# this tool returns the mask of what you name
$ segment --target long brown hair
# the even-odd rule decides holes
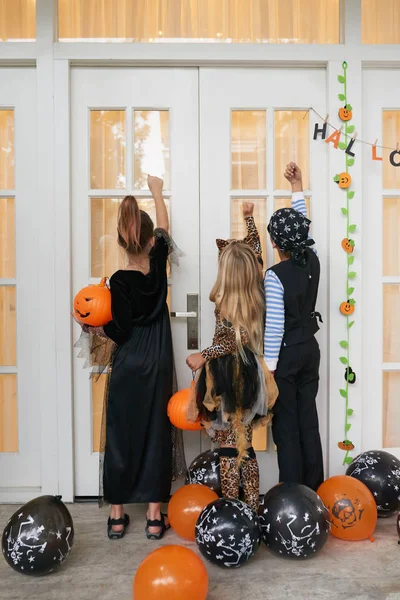
[[[123,200],[119,208],[118,217],[118,243],[128,254],[133,255],[140,253],[147,245],[150,240],[154,235],[154,225],[152,220],[148,214],[140,209],[134,196],[128,195]]]
[[[238,350],[243,360],[247,362],[241,339],[241,331],[245,333],[248,338],[247,346],[259,356],[263,351],[263,328],[264,300],[260,283],[259,268],[256,256],[252,249],[247,244],[232,242],[222,252],[219,261],[218,276],[210,295],[210,300],[214,302],[221,315],[221,319],[228,321],[235,330],[236,339]]]

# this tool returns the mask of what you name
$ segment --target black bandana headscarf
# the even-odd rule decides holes
[[[275,212],[272,216],[268,226],[268,231],[272,239],[280,250],[292,253],[292,257],[297,264],[305,264],[304,253],[305,248],[314,245],[315,241],[308,237],[309,229],[311,221],[301,213],[291,208],[284,208]]]

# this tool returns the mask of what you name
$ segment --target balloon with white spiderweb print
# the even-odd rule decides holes
[[[387,452],[380,450],[374,450],[365,452],[357,456],[349,466],[346,471],[346,475],[353,477],[357,479],[366,485],[373,495],[376,503],[379,517],[387,517],[392,515],[399,510],[400,504],[400,460],[395,456]]]
[[[41,496],[29,502],[16,511],[5,527],[2,538],[2,549],[3,555],[8,564],[16,571],[26,575],[45,575],[52,572],[64,562],[71,550],[74,538],[74,528],[71,516],[65,505],[61,500],[61,496]]]
[[[239,500],[221,498],[209,504],[201,513],[196,523],[196,541],[202,555],[209,561],[215,565],[227,568],[237,568],[245,564],[256,552],[260,546],[261,538],[257,515],[248,505]]]
[[[297,559],[303,559],[313,556],[322,549],[328,538],[330,527],[330,517],[329,512],[315,492],[304,485],[288,483],[282,483],[272,488],[264,497],[259,507],[259,518],[262,538],[267,547],[279,556]]]
[[[206,451],[197,456],[189,466],[186,477],[185,484],[199,484],[207,486],[214,491],[217,495],[221,497],[223,496],[221,488],[220,473],[220,450],[218,449]],[[242,486],[239,489],[239,499],[244,500],[244,492]]]

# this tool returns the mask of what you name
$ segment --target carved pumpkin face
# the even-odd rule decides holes
[[[74,300],[74,313],[81,322],[89,326],[98,327],[105,325],[112,320],[111,305],[111,295],[110,291],[106,285],[106,280],[104,277],[98,285],[90,285],[79,291]]]
[[[340,306],[340,311],[343,315],[348,316],[353,314],[355,309],[355,301],[353,300],[348,300],[347,302],[343,302]]]
[[[347,440],[342,441],[344,442],[339,442],[338,445],[339,448],[346,451],[349,451],[354,449],[354,446],[351,441]]]
[[[344,238],[341,243],[342,247],[346,253],[352,253],[354,250],[354,241],[350,239]]]
[[[345,189],[346,189],[351,185],[352,179],[350,174],[345,172],[343,172],[340,174],[335,176],[334,181],[338,184],[340,188]]]
[[[349,105],[345,105],[344,107],[339,109],[338,115],[341,120],[345,122],[351,120],[352,118],[352,107]]]

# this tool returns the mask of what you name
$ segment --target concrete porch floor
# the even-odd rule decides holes
[[[313,559],[300,562],[275,557],[263,545],[247,566],[236,570],[223,570],[206,563],[209,574],[209,592],[207,600],[281,600],[286,599],[303,600],[332,600],[348,598],[352,600],[400,600],[400,547],[397,543],[396,518],[379,520],[374,542],[343,542],[331,536],[321,553]],[[71,555],[62,567],[51,575],[40,578],[27,577],[12,570],[4,560],[0,558],[0,599],[6,600],[132,600],[132,578],[140,563],[147,554],[161,544],[180,544],[187,545],[197,552],[197,545],[184,543],[170,530],[161,542],[148,541],[144,534],[145,506],[129,506],[128,511],[133,521],[123,541],[109,541],[106,534],[107,508],[99,510],[95,504],[77,504],[68,506],[74,520],[75,532],[75,542]],[[2,505],[0,509],[0,532],[17,507]]]

